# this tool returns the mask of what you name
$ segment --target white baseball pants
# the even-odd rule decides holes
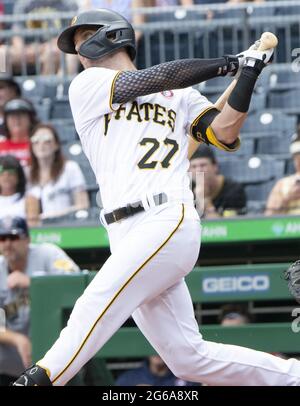
[[[300,385],[300,362],[294,359],[284,360],[268,354],[236,346],[226,345],[204,341],[198,330],[189,293],[183,278],[192,270],[199,253],[200,228],[198,215],[191,204],[174,203],[156,207],[120,222],[108,226],[112,254],[76,303],[67,325],[62,331],[59,338],[38,364],[48,370],[53,385],[65,385],[80,369],[109,339],[131,314],[145,336],[176,376],[182,379],[214,385]]]

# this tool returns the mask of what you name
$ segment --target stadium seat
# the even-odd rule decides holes
[[[83,160],[83,159],[77,161],[80,166],[85,178],[87,185],[87,189],[89,190],[93,190],[97,189],[97,184],[95,176],[91,168],[90,164],[87,159]]]
[[[296,15],[300,15],[300,5],[290,5],[288,6],[289,7],[277,5],[275,9],[275,14],[280,16],[291,15],[291,16]]]
[[[284,176],[285,161],[272,158],[268,156],[254,156],[248,159],[228,159],[219,161],[220,173],[237,181],[246,184],[253,184],[265,182],[277,179]]]
[[[254,185],[246,185],[245,187],[247,198],[247,200],[254,201],[259,201],[266,202],[270,192],[274,186],[276,181],[269,181]]]
[[[272,154],[281,155],[284,157],[289,157],[290,153],[289,152],[290,141],[290,137],[286,136],[281,136],[277,137],[269,136],[271,137],[267,137],[259,138],[257,141],[257,145],[256,152],[259,154]]]
[[[53,100],[51,111],[51,119],[70,119],[72,118],[72,114],[70,106],[69,101],[66,97],[62,99],[57,99]]]
[[[4,8],[4,14],[6,15],[13,14],[14,5],[14,1],[12,0],[7,0],[3,2]]]
[[[61,141],[63,144],[69,142],[73,141],[78,140],[78,136],[74,125],[72,120],[51,120],[50,123],[55,127],[57,131]]]
[[[38,102],[33,102],[34,106],[36,110],[37,114],[39,120],[44,122],[49,120],[50,116],[51,102],[49,99],[44,99]],[[31,101],[33,101],[32,98]]]
[[[270,89],[277,90],[284,90],[293,89],[296,87],[300,87],[299,76],[299,72],[295,72],[292,70],[290,64],[288,67],[284,67],[280,68],[280,64],[279,67],[272,69],[269,70],[269,73],[267,77],[268,81],[268,86]]]
[[[259,215],[263,214],[266,205],[265,202],[261,201],[253,200],[255,201],[249,200],[247,202],[247,206],[246,211],[247,209],[247,214],[251,216],[255,215]]]
[[[26,98],[30,99],[38,97],[44,99],[44,98],[55,99],[57,92],[57,80],[52,80],[48,78],[46,79],[42,76],[32,76],[24,77],[16,77],[17,82],[20,84],[22,91],[22,95]]]
[[[101,201],[99,199],[99,190],[97,186],[95,189],[90,189],[89,192],[89,196],[91,207],[96,207],[100,208],[101,206]],[[100,203],[100,207],[99,205]]]
[[[247,133],[247,135],[252,136],[276,135],[284,134],[287,136],[291,136],[295,131],[297,123],[297,119],[296,116],[289,116],[282,113],[270,110],[266,110],[259,113],[251,114],[247,119],[244,124],[242,129],[242,133]]]
[[[206,81],[198,85],[197,87],[201,93],[204,92],[207,94],[212,93],[217,93],[222,92],[229,86],[232,81],[232,77],[224,76],[226,77],[217,77]]]
[[[277,108],[282,110],[282,111],[299,114],[300,112],[300,88],[297,89],[282,91],[269,92],[268,97],[268,107],[271,108]]]
[[[291,158],[289,158],[285,160],[285,175],[288,176],[295,173],[295,169],[293,159]]]

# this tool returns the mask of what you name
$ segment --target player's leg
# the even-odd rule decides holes
[[[184,280],[182,280],[148,303],[144,304],[133,313],[133,317],[137,325],[147,339],[164,360],[168,366],[177,377],[186,380],[205,383],[211,385],[255,385],[259,386],[264,385],[278,386],[283,385],[300,385],[300,362],[294,359],[286,360],[261,352],[237,346],[227,345],[204,341],[200,333],[194,314],[191,298]]]
[[[121,239],[119,244],[114,243],[115,248],[113,253],[76,303],[66,327],[61,333],[57,341],[38,364],[49,371],[51,380],[54,385],[63,385],[70,380],[87,361],[96,353],[126,320],[136,308],[144,302],[150,300],[182,278],[187,265],[191,270],[198,255],[199,243],[199,225],[194,219],[190,220],[186,219],[183,205],[180,204],[167,208],[154,215],[149,214],[126,234]]]

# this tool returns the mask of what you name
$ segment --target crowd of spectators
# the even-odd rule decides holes
[[[7,76],[0,78],[0,97],[2,116],[2,124],[0,130],[0,200],[1,204],[0,217],[11,215],[26,216],[30,225],[39,225],[42,220],[61,217],[80,210],[89,208],[89,199],[86,190],[86,182],[78,163],[65,158],[62,152],[60,137],[55,128],[49,124],[43,123],[39,121],[34,105],[31,101],[21,97],[21,89],[12,77]]]
[[[0,74],[0,157],[12,156],[18,159],[22,165],[25,175],[25,191],[20,198],[17,189],[10,196],[1,191],[1,199],[16,199],[9,209],[13,214],[26,215],[30,225],[37,225],[46,220],[64,216],[82,209],[87,210],[90,205],[85,177],[77,163],[63,156],[60,135],[55,128],[42,121],[38,114],[35,101],[22,97],[22,89],[10,74]],[[16,22],[10,27],[13,31],[10,45],[0,44],[0,50],[7,52],[7,60],[12,62],[13,74],[18,75],[21,71],[20,61],[28,67],[27,73],[45,75],[59,72],[61,64],[61,56],[56,46],[57,31],[69,22],[58,16],[64,12],[75,13],[97,7],[111,8],[123,14],[134,24],[138,24],[149,21],[150,15],[136,12],[138,8],[178,6],[188,7],[193,5],[222,3],[229,6],[244,2],[240,0],[217,1],[203,0],[67,0],[60,1],[45,0],[19,0],[15,2],[5,1],[0,11],[4,13],[25,14],[32,17]],[[196,207],[205,218],[228,217],[247,213],[247,194],[243,185],[223,174],[212,147],[202,146],[196,153],[191,162],[191,172],[197,171],[204,172],[204,184],[197,182],[193,186]],[[294,149],[293,157],[296,167],[296,174],[276,183],[267,203],[265,214],[293,214],[299,211],[299,187],[297,161],[299,154]],[[80,70],[76,56],[70,55],[67,72],[73,75]],[[33,36],[22,35],[24,29],[38,30],[38,40]],[[11,174],[15,169],[6,169],[4,164],[1,177],[7,181],[9,170]],[[48,20],[43,18],[52,12],[57,13],[57,19]],[[143,46],[142,32],[137,31],[137,41]],[[35,59],[38,54],[40,59],[40,70],[36,71]],[[43,34],[42,29],[48,29],[48,35]],[[257,4],[265,0],[256,0]],[[21,211],[16,213],[16,207]]]

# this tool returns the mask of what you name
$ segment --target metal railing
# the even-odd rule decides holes
[[[198,57],[205,58],[216,57],[225,54],[235,54],[246,48],[259,37],[263,31],[273,31],[279,38],[279,47],[274,60],[278,62],[291,62],[295,56],[293,50],[299,47],[300,29],[300,1],[277,1],[254,5],[250,2],[235,6],[224,4],[194,6],[186,8],[178,7],[154,8],[145,8],[134,10],[134,13],[144,15],[145,22],[134,27],[143,34],[138,45],[138,52],[137,63],[139,67],[147,67],[151,65],[173,59]],[[41,53],[39,46],[57,36],[63,27],[67,26],[73,17],[73,13],[53,13],[49,14],[9,15],[0,15],[0,25],[5,28],[0,31],[0,43],[10,45],[15,36],[23,38],[25,44],[34,44],[36,50],[35,65],[33,71],[38,74],[42,73]],[[12,66],[14,48],[10,50],[11,57],[7,59],[7,70],[14,70],[23,75],[29,74],[24,48],[24,52],[20,54],[20,61],[18,69]],[[60,65],[64,74],[66,70],[65,57],[60,55]],[[16,24],[23,28],[16,31]],[[33,25],[39,28],[29,28]]]

